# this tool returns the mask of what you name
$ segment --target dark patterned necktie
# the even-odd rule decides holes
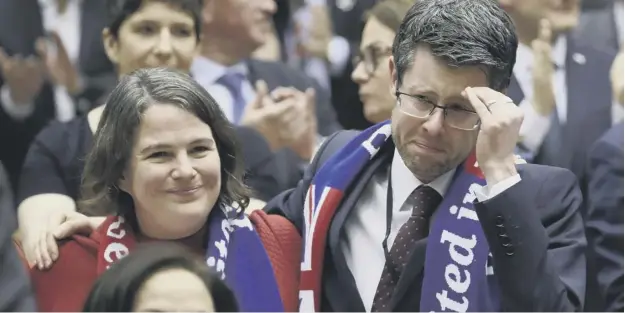
[[[217,80],[217,83],[222,85],[227,88],[233,98],[233,118],[232,122],[235,124],[239,123],[246,105],[242,91],[242,85],[245,79],[244,74],[236,72],[228,72]]]
[[[414,190],[402,206],[402,210],[407,207],[412,209],[412,214],[406,223],[402,225],[387,256],[385,265],[377,288],[371,312],[386,312],[390,311],[390,304],[393,293],[415,243],[423,238],[427,237],[429,228],[429,219],[442,200],[441,196],[437,191],[427,185],[422,185]]]

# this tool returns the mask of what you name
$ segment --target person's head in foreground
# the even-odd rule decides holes
[[[417,1],[407,13],[395,37],[392,47],[392,56],[389,62],[392,94],[396,102],[391,116],[393,140],[404,162],[414,175],[423,182],[429,182],[459,165],[475,147],[480,129],[480,118],[469,98],[477,97],[486,104],[484,94],[477,95],[480,87],[491,88],[482,92],[502,103],[509,101],[505,95],[516,59],[517,39],[512,21],[496,2],[491,0],[439,0],[434,1]]]
[[[102,34],[105,51],[108,57],[116,66],[119,75],[124,75],[141,68],[166,67],[188,72],[200,41],[201,27],[201,16],[202,0],[106,0],[108,8],[109,22]]]
[[[151,243],[138,248],[131,254],[113,265],[98,278],[91,291],[84,306],[84,312],[233,312],[238,311],[236,300],[232,292],[208,267],[204,262],[191,252],[177,244],[169,243]]]
[[[377,3],[366,15],[366,21],[358,54],[353,60],[354,69],[351,76],[353,81],[359,85],[359,93],[363,106],[363,114],[370,122],[377,123],[389,119],[396,104],[394,92],[389,93],[390,77],[390,69],[387,62],[392,52],[393,39],[406,13],[414,5],[414,0],[388,0]]]

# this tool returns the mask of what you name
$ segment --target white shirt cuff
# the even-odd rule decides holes
[[[550,116],[544,116],[538,113],[533,107],[531,101],[524,100],[519,104],[519,108],[524,112],[524,120],[519,132],[522,144],[533,153],[536,153],[540,147],[550,128],[551,124],[551,120]]]
[[[510,177],[498,183],[491,187],[487,185],[481,188],[476,189],[475,193],[477,198],[479,202],[484,202],[495,197],[516,184],[522,180],[519,174]]]
[[[327,52],[328,60],[330,64],[330,71],[332,75],[338,75],[344,70],[346,65],[349,60],[350,54],[350,46],[348,41],[344,37],[338,36],[334,36],[329,43],[327,48]]]
[[[16,104],[13,100],[10,89],[5,83],[0,89],[0,103],[4,111],[11,117],[17,120],[23,120],[29,117],[34,111],[35,107],[34,103]]]

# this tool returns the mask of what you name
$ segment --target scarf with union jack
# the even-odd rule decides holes
[[[496,311],[500,309],[497,283],[492,272],[492,267],[488,267],[489,248],[473,206],[476,188],[480,188],[486,184],[483,175],[477,164],[474,152],[456,170],[453,181],[433,219],[429,238],[437,238],[432,240],[428,239],[420,311]],[[373,126],[357,135],[323,164],[316,173],[306,195],[304,209],[303,245],[299,294],[300,302],[299,312],[320,312],[321,289],[324,257],[328,230],[334,215],[350,185],[361,171],[391,137],[391,129],[390,120]],[[449,277],[455,278],[456,284],[450,284]],[[519,158],[517,163],[525,163]]]

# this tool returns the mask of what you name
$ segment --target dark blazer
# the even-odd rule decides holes
[[[13,233],[17,227],[17,222],[15,214],[15,209],[12,202],[12,194],[8,184],[8,180],[0,162],[0,269],[0,304],[0,311],[4,312],[13,311],[36,311],[34,298],[31,291],[30,284],[25,268],[19,258],[18,253],[13,243],[12,237]]]
[[[588,149],[603,133],[609,129],[612,123],[611,117],[612,99],[611,84],[609,78],[609,72],[615,54],[589,47],[579,45],[570,36],[567,41],[566,74],[566,80],[568,96],[566,125],[553,125],[549,132],[558,132],[561,138],[559,146],[542,145],[532,163],[562,167],[569,169],[582,181],[585,169],[586,156]],[[513,75],[507,94],[515,103],[519,103],[525,98],[517,80]],[[584,56],[585,62],[579,62],[579,55]]]
[[[483,203],[476,203],[475,207],[493,256],[493,267],[500,287],[502,311],[576,311],[582,308],[584,298],[585,254],[586,243],[582,221],[578,210],[582,199],[573,174],[569,170],[537,165],[520,165],[518,168],[522,181],[495,197]],[[394,147],[393,142],[388,142],[378,154],[360,174],[359,179],[349,187],[330,225],[323,273],[321,309],[325,311],[366,311],[346,262],[340,243],[345,231],[344,225],[347,218],[354,209],[362,192],[374,173],[383,166],[390,166]],[[285,192],[267,204],[266,209],[270,214],[282,214],[292,221],[301,232],[303,224],[303,211],[305,195],[315,173],[322,163],[355,136],[355,132],[341,132],[329,139],[320,149],[315,159],[296,188]],[[391,311],[418,311],[419,307],[427,238],[417,243],[393,296]]]
[[[315,88],[317,104],[316,110],[318,125],[318,133],[323,136],[328,136],[342,128],[337,120],[335,112],[331,105],[329,95],[320,88],[312,79],[280,62],[271,62],[256,60],[249,60],[248,63],[250,81],[253,83],[258,80],[264,80],[267,84],[270,90],[282,86],[291,86],[301,91],[303,91],[310,87]],[[302,160],[293,152],[287,149],[283,149],[275,153],[273,162],[279,167],[275,172],[274,168],[260,169],[263,173],[272,173],[273,178],[278,181],[277,188],[281,191],[294,187],[301,178],[303,173],[303,167],[307,162]]]
[[[96,0],[84,0],[82,6],[81,35],[78,68],[85,80],[86,88],[75,100],[80,113],[88,111],[93,103],[100,104],[101,97],[114,87],[116,80],[113,67],[104,51],[101,36],[102,30],[106,24],[106,10],[104,1]],[[6,147],[0,150],[0,160],[5,163],[13,185],[17,186],[18,177],[22,163],[31,141],[35,136],[50,120],[55,118],[54,94],[51,84],[45,84],[40,93],[35,99],[35,109],[32,115],[23,120],[15,120],[0,108],[0,146]],[[20,55],[25,56],[36,55],[34,44],[37,38],[44,36],[41,12],[38,0],[1,0],[0,5],[0,46],[10,55]],[[0,74],[0,86],[5,84]]]
[[[333,26],[334,35],[340,36],[344,38],[349,42],[350,50],[350,57],[343,71],[330,77],[330,83],[332,94],[332,103],[338,115],[339,120],[345,129],[363,129],[372,125],[364,116],[358,92],[358,85],[352,81],[351,74],[354,69],[351,62],[353,56],[358,53],[365,22],[364,16],[367,10],[371,9],[378,0],[352,0],[354,3],[353,7],[344,10],[338,7],[338,2],[346,2],[338,0],[328,0],[327,4],[330,10],[330,16]]]
[[[586,230],[590,249],[595,262],[600,293],[605,303],[605,307],[597,309],[601,310],[622,312],[624,308],[624,302],[623,239],[624,235],[623,230],[624,197],[623,192],[624,129],[623,122],[616,125],[596,142],[590,149],[588,167],[588,211],[586,221]]]
[[[595,47],[606,48],[616,52],[619,50],[620,46],[619,34],[617,30],[617,26],[614,14],[614,0],[590,0],[585,3],[580,16],[579,24],[576,28],[573,33],[574,38],[580,42],[585,42],[588,46]]]

